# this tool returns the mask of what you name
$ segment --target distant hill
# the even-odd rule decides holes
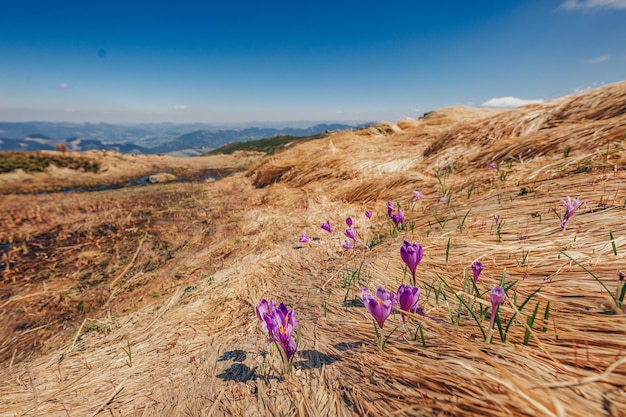
[[[56,144],[65,144],[71,151],[104,150],[113,150],[123,153],[138,153],[145,154],[156,153],[198,155],[230,143],[251,141],[278,136],[291,136],[304,137],[337,130],[347,130],[368,125],[364,124],[356,126],[337,123],[325,123],[302,127],[297,126],[287,127],[258,126],[236,127],[218,129],[209,125],[195,124],[177,125],[165,123],[161,124],[131,125],[51,123],[43,122],[29,122],[27,123],[0,123],[0,151],[22,151],[53,150]]]
[[[331,131],[346,130],[354,129],[354,126],[342,124],[319,124],[306,128],[264,128],[254,127],[242,129],[234,129],[214,131],[206,130],[201,130],[182,135],[173,141],[152,149],[159,153],[165,153],[185,149],[199,149],[207,151],[218,148],[230,143],[241,142],[246,142],[279,136],[294,136],[298,137],[309,136]]]

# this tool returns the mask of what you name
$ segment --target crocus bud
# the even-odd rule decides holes
[[[418,307],[417,304],[419,300],[420,296],[420,292],[419,288],[409,285],[403,284],[398,288],[397,295],[397,301],[401,310],[404,311],[414,313],[416,312]],[[404,313],[401,313],[403,323],[405,323],[405,318]]]
[[[390,201],[391,202],[387,202],[386,205],[387,209],[388,217],[391,218],[394,208],[394,203]]]
[[[474,261],[471,266],[473,273],[473,278],[474,282],[477,282],[481,273],[483,269],[483,265],[481,262],[477,261]]]
[[[415,286],[415,272],[418,265],[423,257],[423,249],[419,243],[411,243],[405,240],[402,245],[400,249],[400,254],[401,258],[411,272],[412,276],[413,285]]]
[[[493,329],[494,323],[497,309],[499,305],[505,294],[504,289],[500,286],[495,286],[490,292],[490,297],[492,305],[490,322],[489,324],[488,333],[490,336]]]

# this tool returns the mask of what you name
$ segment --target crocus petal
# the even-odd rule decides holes
[[[268,333],[269,331],[267,324],[267,319],[273,315],[275,310],[276,310],[276,306],[273,300],[268,302],[265,298],[256,306],[256,313],[258,317],[262,324],[262,328],[264,332]]]

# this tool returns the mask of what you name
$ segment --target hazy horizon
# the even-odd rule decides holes
[[[444,3],[401,1],[384,7],[378,2],[317,2],[310,5],[279,1],[270,7],[255,2],[166,5],[155,3],[148,6],[112,0],[104,4],[66,1],[60,4],[44,2],[6,4],[0,19],[0,120],[10,122],[112,123],[117,124],[163,123],[186,124],[281,123],[304,120],[333,122],[398,120],[417,117],[434,109],[461,105],[502,108],[540,102],[624,80],[626,72],[626,24],[626,0],[575,0],[485,1],[478,5],[457,0]]]

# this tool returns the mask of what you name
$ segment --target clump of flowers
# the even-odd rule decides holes
[[[403,223],[404,219],[404,211],[398,208],[398,209],[394,211],[394,203],[392,202],[387,202],[386,207],[387,205],[387,211],[389,219],[393,222],[396,227],[398,227]]]
[[[565,207],[566,210],[561,220],[561,229],[565,229],[566,224],[568,221],[575,213],[581,206],[587,203],[587,201],[579,201],[577,196],[572,199],[570,196],[566,196],[567,201],[563,199],[561,202],[560,206]]]
[[[417,267],[421,261],[423,257],[423,250],[422,246],[418,243],[411,243],[405,240],[402,245],[400,249],[400,255],[402,260],[407,266],[412,275],[412,283],[414,287],[416,284],[415,272]]]
[[[294,356],[297,349],[297,341],[294,332],[299,323],[295,318],[295,309],[289,310],[282,302],[277,307],[273,300],[268,301],[264,299],[256,306],[256,313],[262,325],[263,331],[268,334],[268,343],[275,343],[281,356],[283,364],[285,376],[289,376],[292,368]]]

